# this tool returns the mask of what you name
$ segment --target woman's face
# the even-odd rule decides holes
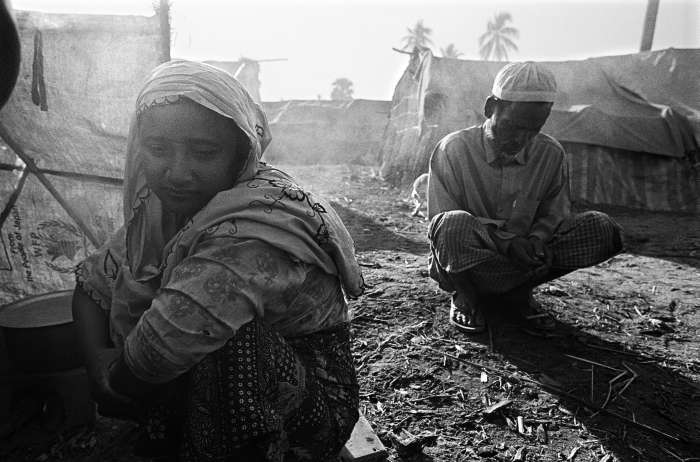
[[[139,148],[144,158],[145,173],[147,184],[156,194],[167,211],[191,217],[209,202],[218,192],[231,188],[248,153],[237,151],[240,137],[244,136],[233,122],[193,102],[184,99],[178,103],[153,107],[141,115],[139,127]]]

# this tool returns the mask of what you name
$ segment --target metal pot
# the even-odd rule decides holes
[[[31,373],[46,373],[68,370],[83,367],[84,361],[75,325],[72,318],[72,291],[62,291],[23,299],[14,303],[0,307],[0,326],[3,330],[8,358],[12,370]]]

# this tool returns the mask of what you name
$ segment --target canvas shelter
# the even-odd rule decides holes
[[[121,189],[128,125],[139,88],[152,69],[163,60],[161,33],[158,17],[92,15],[66,15],[16,11],[21,43],[21,65],[19,78],[11,98],[0,113],[0,137],[4,144],[0,150],[0,306],[30,296],[74,288],[74,265],[103,243],[122,223]]]
[[[250,94],[254,101],[261,103],[260,90],[261,83],[260,80],[260,66],[258,61],[246,58],[242,58],[237,61],[228,61],[206,60],[202,62],[217,67],[226,71],[235,77],[244,87]]]
[[[543,62],[555,74],[559,89],[552,113],[542,131],[560,140],[566,151],[570,170],[572,197],[580,201],[652,210],[700,212],[698,174],[691,166],[700,140],[700,49],[667,49],[628,55],[592,58],[578,61]],[[406,185],[427,169],[430,155],[438,140],[450,132],[484,122],[483,109],[496,73],[507,63],[437,58],[428,50],[416,50],[411,55],[409,64],[396,86],[389,121],[380,153],[383,177],[396,185]]]
[[[356,99],[348,101],[322,100],[299,100],[263,103],[263,107],[267,115],[273,140],[264,155],[264,159],[274,163],[313,164],[320,163],[332,164],[337,163],[377,163],[376,156],[381,144],[382,136],[389,117],[390,101]]]

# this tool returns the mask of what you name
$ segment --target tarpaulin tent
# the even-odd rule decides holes
[[[592,203],[618,205],[652,210],[699,211],[697,174],[692,168],[688,156],[697,151],[700,134],[700,50],[669,49],[629,55],[593,58],[587,60],[543,63],[556,75],[559,91],[552,113],[542,131],[558,139],[567,151],[571,175],[572,197]],[[407,184],[427,169],[430,154],[438,140],[447,133],[483,122],[483,107],[496,73],[507,63],[436,58],[427,50],[416,49],[395,90],[390,117],[381,151],[382,175],[393,184]]]
[[[255,60],[244,58],[237,61],[225,61],[205,60],[204,63],[215,66],[228,72],[238,80],[250,94],[254,101],[260,103],[260,68],[259,62]]]
[[[74,284],[73,266],[103,242],[122,222],[121,187],[128,124],[138,90],[150,71],[163,60],[161,34],[158,17],[90,15],[65,15],[18,11],[16,15],[22,47],[20,76],[12,96],[0,113],[0,136],[6,144],[0,151],[0,306],[28,296],[72,288]]]
[[[390,101],[366,100],[359,99],[348,101],[330,101],[324,100],[269,102],[264,102],[263,107],[267,114],[273,141],[265,152],[263,160],[299,164],[330,163],[375,163],[384,130],[388,121]]]

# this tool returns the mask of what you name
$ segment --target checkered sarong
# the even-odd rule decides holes
[[[590,211],[572,216],[563,221],[547,244],[553,254],[552,270],[544,279],[536,279],[532,272],[521,269],[507,257],[499,253],[486,228],[475,217],[464,211],[449,211],[437,215],[432,219],[428,235],[431,245],[430,274],[444,290],[455,291],[455,280],[468,279],[479,293],[501,294],[526,285],[534,286],[563,275],[574,270],[603,262],[621,250],[621,227],[611,218],[602,212]]]

